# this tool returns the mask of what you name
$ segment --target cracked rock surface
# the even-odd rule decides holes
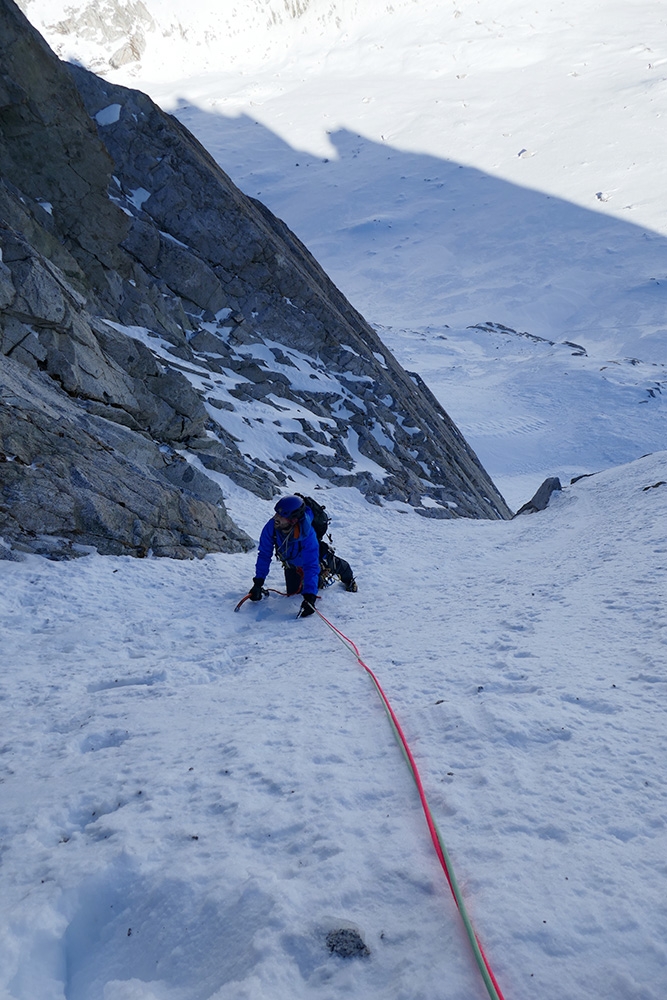
[[[141,93],[112,85],[85,70],[61,63],[11,0],[0,0],[0,367],[1,537],[26,549],[68,555],[77,544],[107,552],[156,553],[182,557],[249,547],[252,541],[228,520],[216,473],[268,500],[297,475],[318,483],[358,487],[370,502],[402,501],[428,517],[509,517],[509,510],[465,440],[420,378],[403,370],[362,316],[351,306],[292,232],[260,203],[243,195],[188,131]]]

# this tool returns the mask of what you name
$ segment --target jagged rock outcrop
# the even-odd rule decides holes
[[[5,495],[0,513],[0,535],[30,547],[39,533],[97,547],[102,551],[154,551],[179,556],[247,546],[250,540],[227,520],[219,488],[203,473],[221,474],[268,499],[296,475],[361,489],[370,501],[404,500],[425,516],[508,517],[508,509],[464,439],[419,377],[406,373],[294,235],[261,204],[243,195],[186,129],[139,92],[113,86],[82,69],[61,63],[10,0],[0,0],[0,44],[3,70],[0,85],[0,380],[3,410],[0,479]],[[36,399],[58,416],[63,436],[48,435],[33,406]],[[123,484],[145,499],[131,507],[110,456],[129,469]],[[26,440],[8,436],[8,413],[20,417]],[[63,503],[41,504],[51,474]],[[132,525],[115,509],[124,505],[133,513]],[[48,509],[41,532],[34,511]],[[146,490],[139,490],[136,475],[146,476]],[[95,510],[90,522],[80,512]],[[93,437],[105,446],[95,451]]]
[[[548,477],[540,486],[531,499],[520,508],[514,516],[529,514],[545,510],[553,493],[561,491],[562,487],[559,477]]]
[[[20,363],[7,358],[0,369],[0,437],[7,452],[0,455],[2,486],[0,513],[4,534],[17,548],[49,555],[74,555],[94,546],[101,554],[175,556],[201,556],[212,550],[243,551],[249,541],[225,513],[219,488],[182,458],[170,462],[154,442],[106,419],[82,413],[66,394],[56,391],[49,376],[32,372]]]

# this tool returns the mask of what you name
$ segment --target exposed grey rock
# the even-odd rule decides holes
[[[573,485],[580,480],[585,478],[589,478],[598,474],[599,473],[584,473],[570,479],[570,485]]]
[[[141,93],[112,85],[81,69],[60,63],[10,0],[0,0],[0,249],[0,362],[23,367],[23,392],[50,384],[60,407],[68,405],[62,436],[50,432],[22,394],[10,395],[24,441],[12,438],[17,455],[49,454],[48,462],[2,462],[2,473],[14,500],[0,515],[0,531],[35,550],[35,537],[60,539],[56,549],[93,536],[103,551],[201,552],[246,543],[222,521],[219,490],[201,469],[222,473],[267,500],[282,488],[292,472],[361,489],[371,503],[403,499],[425,516],[509,517],[508,509],[462,436],[419,377],[406,373],[294,235],[260,203],[243,195],[188,131]],[[277,458],[255,456],[239,435],[254,421],[276,434]],[[54,483],[39,532],[36,495],[46,490],[49,475]],[[119,104],[119,118],[97,126],[93,117],[112,104]],[[201,462],[200,469],[174,458],[173,447],[193,453]],[[160,510],[174,517],[176,497],[181,518],[165,528]],[[96,449],[85,431],[110,445]],[[126,496],[129,486],[139,499],[132,508]],[[133,467],[132,475],[119,472],[118,462]],[[284,440],[293,442],[292,453],[285,457]]]
[[[71,244],[67,247],[87,265],[93,257],[110,265],[118,259],[115,249],[130,225],[126,217],[109,199],[107,193],[111,169],[111,158],[97,138],[94,124],[86,113],[72,81],[41,37],[29,24],[10,0],[3,0],[0,14],[4,95],[1,122],[4,141],[0,142],[0,174],[32,199],[49,201],[57,209],[59,230]]]
[[[16,295],[16,290],[12,278],[11,272],[4,263],[0,260],[0,309],[4,309],[13,302]]]
[[[330,951],[344,958],[361,957],[369,956],[370,951],[358,932],[351,928],[342,928],[328,932],[326,939],[326,944]]]
[[[160,471],[161,476],[174,485],[200,499],[219,506],[223,506],[224,500],[222,492],[215,482],[180,456],[177,459]]]
[[[12,561],[17,562],[21,561],[25,558],[21,553],[14,550],[10,545],[0,538],[0,561]]]
[[[200,261],[202,281],[211,267],[226,293],[228,306],[235,300],[240,308],[230,318],[242,321],[228,334],[227,345],[234,347],[261,342],[265,337],[318,356],[328,372],[348,371],[351,376],[368,378],[358,409],[377,410],[384,395],[391,395],[395,410],[410,411],[410,423],[419,427],[431,453],[432,469],[420,491],[439,494],[441,481],[456,478],[459,501],[456,515],[447,507],[442,516],[509,516],[509,512],[477,460],[438,403],[418,379],[409,379],[361,316],[347,302],[295,236],[260,203],[244,197],[186,130],[158,109],[145,95],[109,84],[78,68],[71,68],[91,116],[113,101],[123,107],[118,121],[103,128],[102,135],[114,161],[126,207],[132,209],[131,193],[141,188],[151,194],[141,204],[142,220],[152,219],[157,228],[183,244],[182,254],[194,254]],[[401,471],[389,460],[393,477],[378,485],[379,493],[401,492],[399,484],[403,479],[403,496],[414,493],[422,473],[421,463],[406,452],[400,460]],[[242,401],[261,400],[281,393],[260,387],[256,368],[246,384],[236,387],[232,394]],[[313,405],[311,394],[285,392],[288,398]],[[360,444],[362,455],[375,450],[368,438]],[[217,347],[207,340],[204,350],[213,353]],[[176,288],[178,275],[166,278]],[[457,453],[458,463],[450,462],[450,452]],[[386,364],[379,364],[374,354],[383,355]]]
[[[538,489],[532,498],[517,511],[515,516],[537,512],[546,509],[553,492],[562,490],[561,482],[558,477],[550,477],[545,480]]]
[[[190,450],[199,457],[202,464],[206,469],[229,476],[240,486],[267,500],[272,498],[286,482],[286,475],[278,469],[271,470],[257,460],[249,456],[241,456],[235,448],[233,439],[219,428],[218,435],[222,440],[215,441],[208,438],[189,441]]]
[[[229,347],[221,337],[217,336],[206,330],[200,330],[190,338],[190,347],[196,352],[213,355],[218,357],[231,358],[231,353]]]
[[[131,222],[129,232],[121,244],[122,248],[126,250],[147,269],[152,272],[156,271],[160,250],[161,240],[160,235],[155,226],[148,223],[139,218],[133,218]]]
[[[25,317],[28,321],[41,322],[55,326],[63,323],[66,315],[66,306],[63,294],[49,272],[35,258],[29,257],[28,259],[14,262],[11,270],[14,287],[18,289],[12,305],[13,311],[18,317]]]
[[[168,483],[169,469],[158,447],[146,438],[107,420],[87,414],[44,374],[31,372],[24,366],[6,357],[0,359],[0,524],[3,538],[21,549],[53,556],[71,554],[72,543],[95,547],[101,554],[160,555],[182,558],[201,556],[212,551],[246,551],[254,543],[232,523],[208,479],[205,487],[197,476],[179,488]]]

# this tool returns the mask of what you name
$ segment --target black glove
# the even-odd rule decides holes
[[[315,609],[316,595],[303,593],[303,598],[298,617],[306,617],[314,613]]]
[[[249,592],[250,601],[260,601],[262,598],[262,588],[266,578],[253,577],[253,585]]]

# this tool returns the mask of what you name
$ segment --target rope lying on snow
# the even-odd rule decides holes
[[[430,809],[416,763],[404,733],[388,699],[374,673],[362,659],[355,643],[333,624],[315,606],[315,612],[354,655],[357,661],[371,678],[382,701],[397,739],[403,751],[415,781],[433,844],[463,922],[475,958],[491,1000],[504,1000],[503,995],[471,923],[461,892],[456,879],[446,847]]]
[[[455,876],[449,855],[428,803],[417,765],[402,728],[386,695],[373,671],[362,659],[355,643],[322,614],[317,607],[313,607],[315,612],[354,655],[357,661],[371,678],[382,701],[397,740],[403,752],[415,782],[436,854],[442,867],[466,931],[473,953],[491,1000],[504,1000],[503,994],[474,930]],[[267,595],[271,592],[285,596],[291,596],[282,591],[269,588],[262,591]],[[246,594],[233,610],[238,611],[250,595]]]

